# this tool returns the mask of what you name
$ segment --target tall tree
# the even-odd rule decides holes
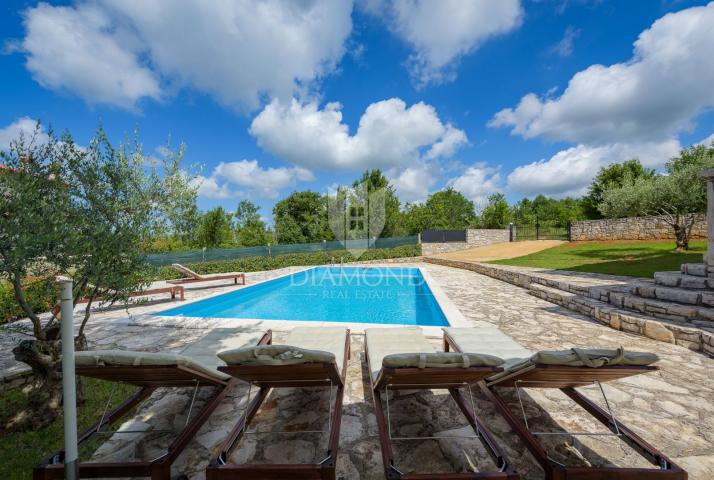
[[[223,208],[219,206],[207,212],[202,216],[197,233],[197,239],[200,246],[207,248],[215,248],[230,242],[232,236],[231,225],[231,216],[227,214]]]
[[[319,193],[307,190],[309,191],[295,192],[286,198],[276,203],[273,209],[274,224],[277,236],[278,243],[301,243],[316,242],[335,239],[329,227],[327,217],[327,198]]]
[[[614,163],[600,169],[589,188],[587,195],[583,197],[583,206],[584,212],[587,218],[595,219],[604,218],[598,207],[603,200],[603,193],[606,189],[623,186],[625,179],[650,178],[655,175],[655,170],[646,168],[640,163],[639,159],[634,159],[619,163]]]
[[[254,246],[265,245],[271,241],[270,237],[267,232],[266,224],[261,219],[259,212],[259,208],[249,200],[242,200],[237,207],[234,217],[237,242],[242,246]]]
[[[475,224],[476,217],[473,203],[453,188],[449,187],[443,190],[430,195],[424,204],[407,204],[403,216],[403,222],[409,234],[415,235],[425,229],[464,229]]]
[[[397,196],[394,188],[383,174],[380,169],[372,169],[364,172],[360,178],[353,183],[353,187],[363,183],[367,184],[367,192],[371,195],[380,190],[383,190],[385,212],[384,210],[384,226],[379,236],[386,237],[394,236],[399,233],[400,202]]]
[[[509,204],[502,193],[496,193],[488,197],[488,202],[481,213],[480,218],[480,224],[483,228],[498,229],[502,229],[507,227],[510,221],[511,215]]]
[[[692,228],[696,218],[695,213],[706,211],[706,183],[704,178],[700,176],[702,170],[714,167],[714,147],[695,146],[680,151],[680,155],[666,164],[666,175],[643,176],[633,176],[627,173],[620,187],[613,183],[603,193],[599,207],[602,214],[609,218],[645,215],[662,215],[664,219],[672,228],[676,239],[676,249],[680,251],[687,250]]]
[[[196,177],[192,172],[183,168],[182,164],[186,146],[182,143],[177,151],[173,151],[168,145],[161,149],[162,156],[161,160],[165,174],[162,182],[167,198],[172,198],[172,202],[161,207],[165,218],[167,233],[178,239],[185,245],[191,245],[196,243],[196,236],[200,219],[200,213],[197,206],[198,186],[194,181]]]
[[[16,359],[31,366],[34,376],[34,392],[29,396],[34,413],[24,416],[31,425],[41,425],[55,418],[61,408],[61,379],[59,375],[60,345],[59,330],[56,318],[42,319],[25,298],[30,276],[48,279],[57,274],[70,275],[75,285],[75,300],[88,295],[89,301],[75,343],[80,350],[86,345],[84,330],[93,300],[101,296],[111,302],[127,298],[129,293],[143,287],[148,269],[142,246],[161,221],[159,212],[168,201],[162,178],[153,166],[148,166],[138,141],[113,149],[101,128],[86,149],[76,146],[68,133],[59,141],[51,131],[46,139],[41,137],[39,126],[33,135],[12,140],[8,151],[1,151],[0,196],[0,271],[13,285],[16,301],[32,324],[27,339],[20,342],[13,350]]]

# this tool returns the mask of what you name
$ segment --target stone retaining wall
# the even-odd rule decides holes
[[[467,249],[479,246],[509,242],[510,238],[508,229],[466,229],[466,242],[460,242],[428,243],[422,243],[422,255],[429,255],[441,253],[445,253]]]
[[[579,221],[572,222],[570,233],[572,241],[605,240],[649,240],[674,239],[674,234],[672,229],[664,220],[662,216],[648,216],[646,217],[631,217],[619,219],[610,219]],[[696,220],[692,232],[691,238],[696,239],[707,238],[706,216],[702,214],[696,214]]]
[[[714,332],[676,322],[653,318],[636,313],[622,310],[608,303],[602,295],[609,295],[610,292],[603,288],[584,287],[576,284],[551,280],[534,273],[512,270],[503,266],[458,261],[442,258],[424,258],[423,262],[469,270],[528,289],[530,294],[588,316],[611,328],[641,335],[660,341],[671,343],[714,357]]]

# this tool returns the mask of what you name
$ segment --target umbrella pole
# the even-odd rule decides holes
[[[62,367],[63,379],[63,410],[65,455],[64,462],[65,480],[75,480],[79,478],[78,446],[77,437],[76,387],[75,378],[74,345],[74,325],[72,279],[62,278],[59,281],[61,288],[60,300],[61,308]]]

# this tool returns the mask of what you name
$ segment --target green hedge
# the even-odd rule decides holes
[[[186,264],[187,267],[201,274],[208,274],[232,272],[249,272],[270,270],[292,266],[325,265],[333,258],[338,262],[340,257],[344,257],[344,262],[376,260],[405,257],[421,256],[421,245],[409,245],[386,249],[377,249],[365,251],[358,259],[345,250],[285,254],[274,256],[265,256],[247,257],[230,260],[215,261]],[[155,273],[151,276],[155,280],[177,279],[181,275],[171,267],[157,267]]]
[[[26,287],[25,292],[27,300],[35,312],[42,312],[49,311],[54,303],[57,295],[56,289],[52,281],[48,280],[42,280],[34,282]],[[11,284],[7,282],[0,282],[0,324],[6,323],[24,317],[24,313],[15,300],[14,291]]]
[[[228,260],[187,264],[186,266],[202,274],[207,274],[231,272],[247,272],[269,270],[292,266],[325,265],[334,257],[338,263],[340,257],[344,257],[344,262],[376,260],[405,257],[421,256],[421,245],[407,245],[393,248],[377,249],[367,251],[357,259],[346,250],[285,254],[276,256],[246,257],[233,260]],[[48,280],[33,282],[26,290],[27,300],[36,312],[42,312],[49,311],[55,301],[57,293],[53,282]],[[24,317],[23,313],[16,301],[12,287],[9,283],[3,281],[0,285],[0,325]],[[156,267],[151,276],[150,280],[166,280],[180,277],[179,273],[170,267]]]

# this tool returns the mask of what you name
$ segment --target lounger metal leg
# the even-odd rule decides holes
[[[542,432],[532,431],[530,428],[521,395],[521,388],[528,388],[527,385],[522,386],[523,384],[534,383],[540,384],[551,383],[560,385],[561,382],[547,382],[543,380],[535,381],[531,382],[522,380],[516,380],[514,384],[525,426],[529,430],[532,435],[558,435],[581,436],[616,436],[620,437],[622,435],[619,429],[618,424],[610,406],[609,402],[602,385],[600,381],[592,381],[593,384],[598,386],[604,400],[608,413],[608,423],[613,431],[609,432],[570,432],[566,431],[552,432]]]

